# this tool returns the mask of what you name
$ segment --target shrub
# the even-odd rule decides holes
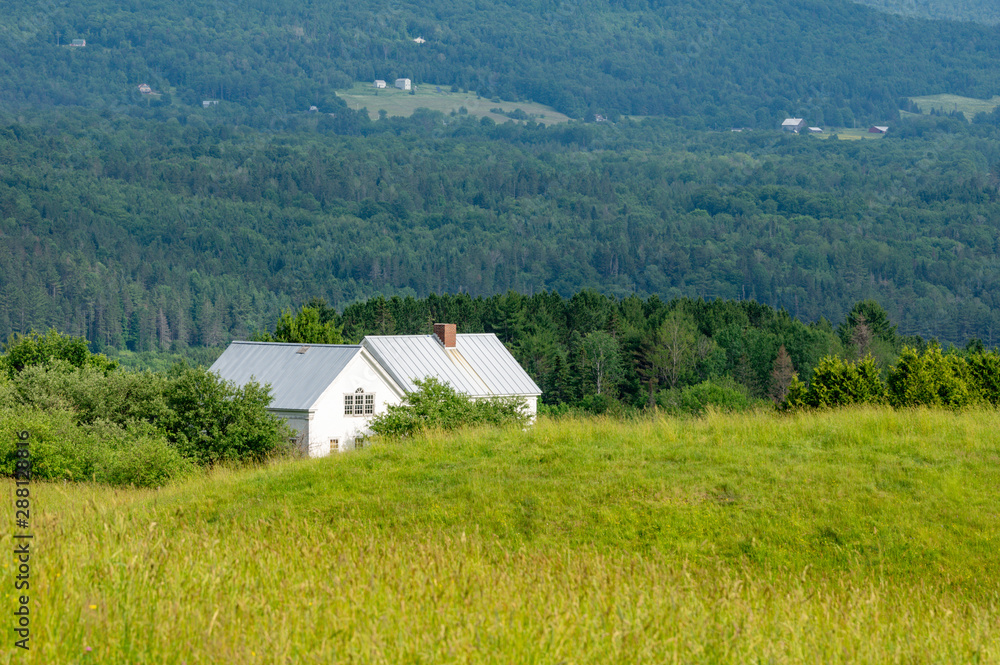
[[[118,370],[106,375],[94,367],[86,365],[77,369],[62,359],[51,359],[44,363],[27,367],[12,380],[16,403],[35,408],[74,410],[80,423],[90,423],[100,419],[110,421],[124,427],[133,420],[154,423],[167,412],[163,396],[165,381],[162,376],[149,372]]]
[[[0,359],[0,366],[11,379],[26,368],[35,365],[42,365],[53,359],[61,360],[76,368],[91,367],[107,375],[117,367],[117,363],[102,355],[90,353],[86,340],[62,334],[51,328],[45,335],[33,331],[27,335],[16,334],[10,337],[4,348],[4,354]]]
[[[169,440],[176,445],[181,454],[202,465],[208,466],[221,462],[260,462],[271,456],[289,452],[290,431],[284,421],[265,410],[271,400],[269,388],[250,382],[241,387],[223,380],[206,369],[177,366],[164,389],[166,412],[159,422]]]
[[[804,404],[815,407],[830,407],[857,404],[877,404],[885,401],[885,387],[881,379],[880,371],[873,357],[867,356],[855,362],[848,362],[834,356],[823,357],[814,370],[808,390],[803,394],[796,395]]]
[[[91,480],[115,485],[158,486],[190,472],[193,467],[166,439],[164,435],[148,424],[134,424],[126,428],[102,421],[89,425],[78,425],[74,412],[64,410],[43,410],[23,407],[16,410],[8,409],[0,411],[0,474],[11,477],[14,472],[17,431],[26,430],[30,433],[29,445],[33,478],[49,480]]]
[[[933,343],[921,354],[909,347],[904,347],[895,366],[890,372],[888,383],[889,402],[896,407],[919,406],[938,406],[961,407],[981,401],[981,397],[975,388],[969,389],[969,367],[963,358],[954,354],[944,355],[939,345]],[[988,371],[990,361],[985,361],[977,370]],[[988,380],[982,384],[988,389]]]
[[[980,351],[969,356],[966,360],[968,367],[968,381],[972,389],[976,392],[979,399],[995,406],[1000,406],[1000,354],[995,351],[990,352]]]
[[[752,403],[748,390],[733,379],[728,377],[707,380],[698,384],[684,388],[681,393],[680,400],[681,407],[687,412],[697,415],[703,414],[709,406],[722,411],[731,412],[748,410]]]
[[[190,474],[195,468],[194,464],[182,456],[175,446],[170,444],[164,434],[148,423],[132,423],[125,429],[111,423],[100,421],[86,428],[90,436],[98,439],[100,444],[93,448],[95,455],[92,474],[94,480],[112,485],[133,485],[139,487],[157,487],[166,484],[169,480]]]
[[[434,378],[413,381],[420,388],[416,391],[406,393],[403,404],[389,406],[387,412],[374,417],[369,428],[376,434],[387,437],[400,438],[412,435],[424,429],[454,429],[465,426],[525,426],[528,421],[524,402],[521,398],[501,397],[474,400]]]

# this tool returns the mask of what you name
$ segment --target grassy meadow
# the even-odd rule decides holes
[[[1,663],[607,663],[847,663],[1000,662],[1000,413],[994,410],[957,412],[868,408],[817,413],[710,415],[700,419],[542,419],[528,431],[471,431],[437,434],[317,460],[287,461],[256,469],[217,472],[156,490],[115,490],[88,484],[33,484],[32,650],[15,652],[9,630]],[[9,559],[0,570],[0,586],[12,612],[13,580]],[[5,527],[0,546],[11,552],[13,540]],[[13,482],[4,481],[8,505],[13,505]]]
[[[922,114],[929,114],[933,111],[948,113],[959,111],[970,121],[979,113],[991,113],[1000,103],[1000,96],[995,96],[990,99],[978,99],[949,94],[940,94],[920,97],[912,97],[911,99],[919,108]]]
[[[408,117],[420,107],[449,114],[453,111],[457,113],[464,106],[470,115],[478,117],[488,117],[499,123],[507,122],[510,118],[490,110],[498,107],[509,113],[521,109],[538,123],[549,125],[569,121],[567,116],[547,106],[529,101],[511,102],[479,98],[475,92],[450,92],[449,86],[441,87],[430,84],[414,85],[414,94],[391,87],[375,90],[371,82],[356,83],[351,89],[336,93],[354,110],[367,109],[372,120],[379,118],[379,110],[385,110],[388,116]]]

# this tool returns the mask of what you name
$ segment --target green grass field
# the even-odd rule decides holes
[[[1000,657],[1000,413],[863,409],[811,414],[710,415],[703,419],[543,420],[527,432],[472,431],[384,445],[323,459],[284,462],[260,469],[217,472],[156,491],[114,490],[88,485],[33,485],[32,651],[14,653],[10,632],[0,658],[3,663],[665,663],[992,663]],[[11,617],[13,584],[9,558],[0,575]],[[10,528],[3,528],[0,545],[12,551]],[[12,482],[3,482],[11,506]]]
[[[885,134],[871,133],[867,130],[870,128],[866,126],[861,128],[835,128],[829,127],[821,134],[811,134],[809,135],[822,139],[829,139],[832,135],[836,135],[839,140],[875,140],[883,138]]]
[[[977,113],[991,113],[1000,103],[1000,95],[988,100],[977,99],[948,94],[940,94],[927,96],[910,98],[919,108],[922,114],[929,114],[934,110],[946,113],[957,111],[962,112],[967,120],[971,121]]]
[[[499,107],[508,113],[521,109],[539,123],[549,125],[568,121],[569,117],[547,106],[531,102],[511,102],[491,101],[485,98],[478,98],[475,92],[450,92],[447,86],[440,87],[441,92],[437,92],[438,86],[430,84],[415,85],[414,94],[393,88],[377,90],[369,83],[358,83],[351,89],[336,93],[354,110],[367,109],[372,120],[379,118],[379,111],[384,109],[389,116],[410,116],[417,108],[425,108],[449,114],[454,110],[457,114],[461,107],[465,107],[470,115],[490,118],[499,123],[509,121],[509,117],[490,111]]]

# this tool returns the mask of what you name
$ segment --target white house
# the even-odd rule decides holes
[[[434,324],[435,335],[368,336],[358,345],[336,345],[234,341],[209,369],[222,378],[241,386],[251,380],[271,386],[272,401],[268,410],[284,418],[298,433],[298,444],[311,458],[354,448],[359,439],[366,436],[371,418],[386,411],[389,405],[402,403],[405,391],[416,390],[413,380],[434,377],[471,397],[516,396],[525,399],[528,413],[534,418],[541,390],[494,334],[456,334],[456,324]]]
[[[222,378],[241,386],[252,379],[262,384],[270,384],[272,397],[269,411],[284,418],[299,434],[298,445],[311,457],[323,456],[333,451],[355,448],[356,440],[366,434],[371,416],[385,411],[388,404],[399,404],[404,397],[403,392],[366,350],[359,345],[339,345],[251,342],[236,341],[232,343],[210,368]]]
[[[86,45],[86,40],[84,39],[73,39],[71,42],[71,46],[74,47],[85,47]]]
[[[421,36],[419,36],[413,40],[415,43],[420,44],[426,43],[426,40]]]
[[[386,88],[387,85],[385,80],[375,80],[374,83],[374,87],[377,89],[382,89]]]
[[[407,78],[399,78],[395,80],[394,86],[399,89],[404,90],[411,90],[412,84],[411,79]]]
[[[203,108],[208,108],[212,106],[217,106],[219,102],[218,100],[203,100],[202,102]]]

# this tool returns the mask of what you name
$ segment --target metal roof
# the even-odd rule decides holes
[[[800,118],[787,118],[782,122],[782,126],[795,125],[799,125],[804,123],[804,120]]]
[[[272,399],[269,409],[306,410],[313,406],[322,394],[356,355],[361,352],[361,345],[335,345],[233,341],[210,368],[222,378],[241,386],[253,379],[262,384],[270,384]]]
[[[507,395],[541,395],[540,389],[493,333],[481,334],[457,334],[455,347],[446,349],[434,335],[368,336],[362,341],[363,345],[390,374],[404,391],[417,390],[413,380],[433,377],[451,385],[457,391],[476,397]]]

